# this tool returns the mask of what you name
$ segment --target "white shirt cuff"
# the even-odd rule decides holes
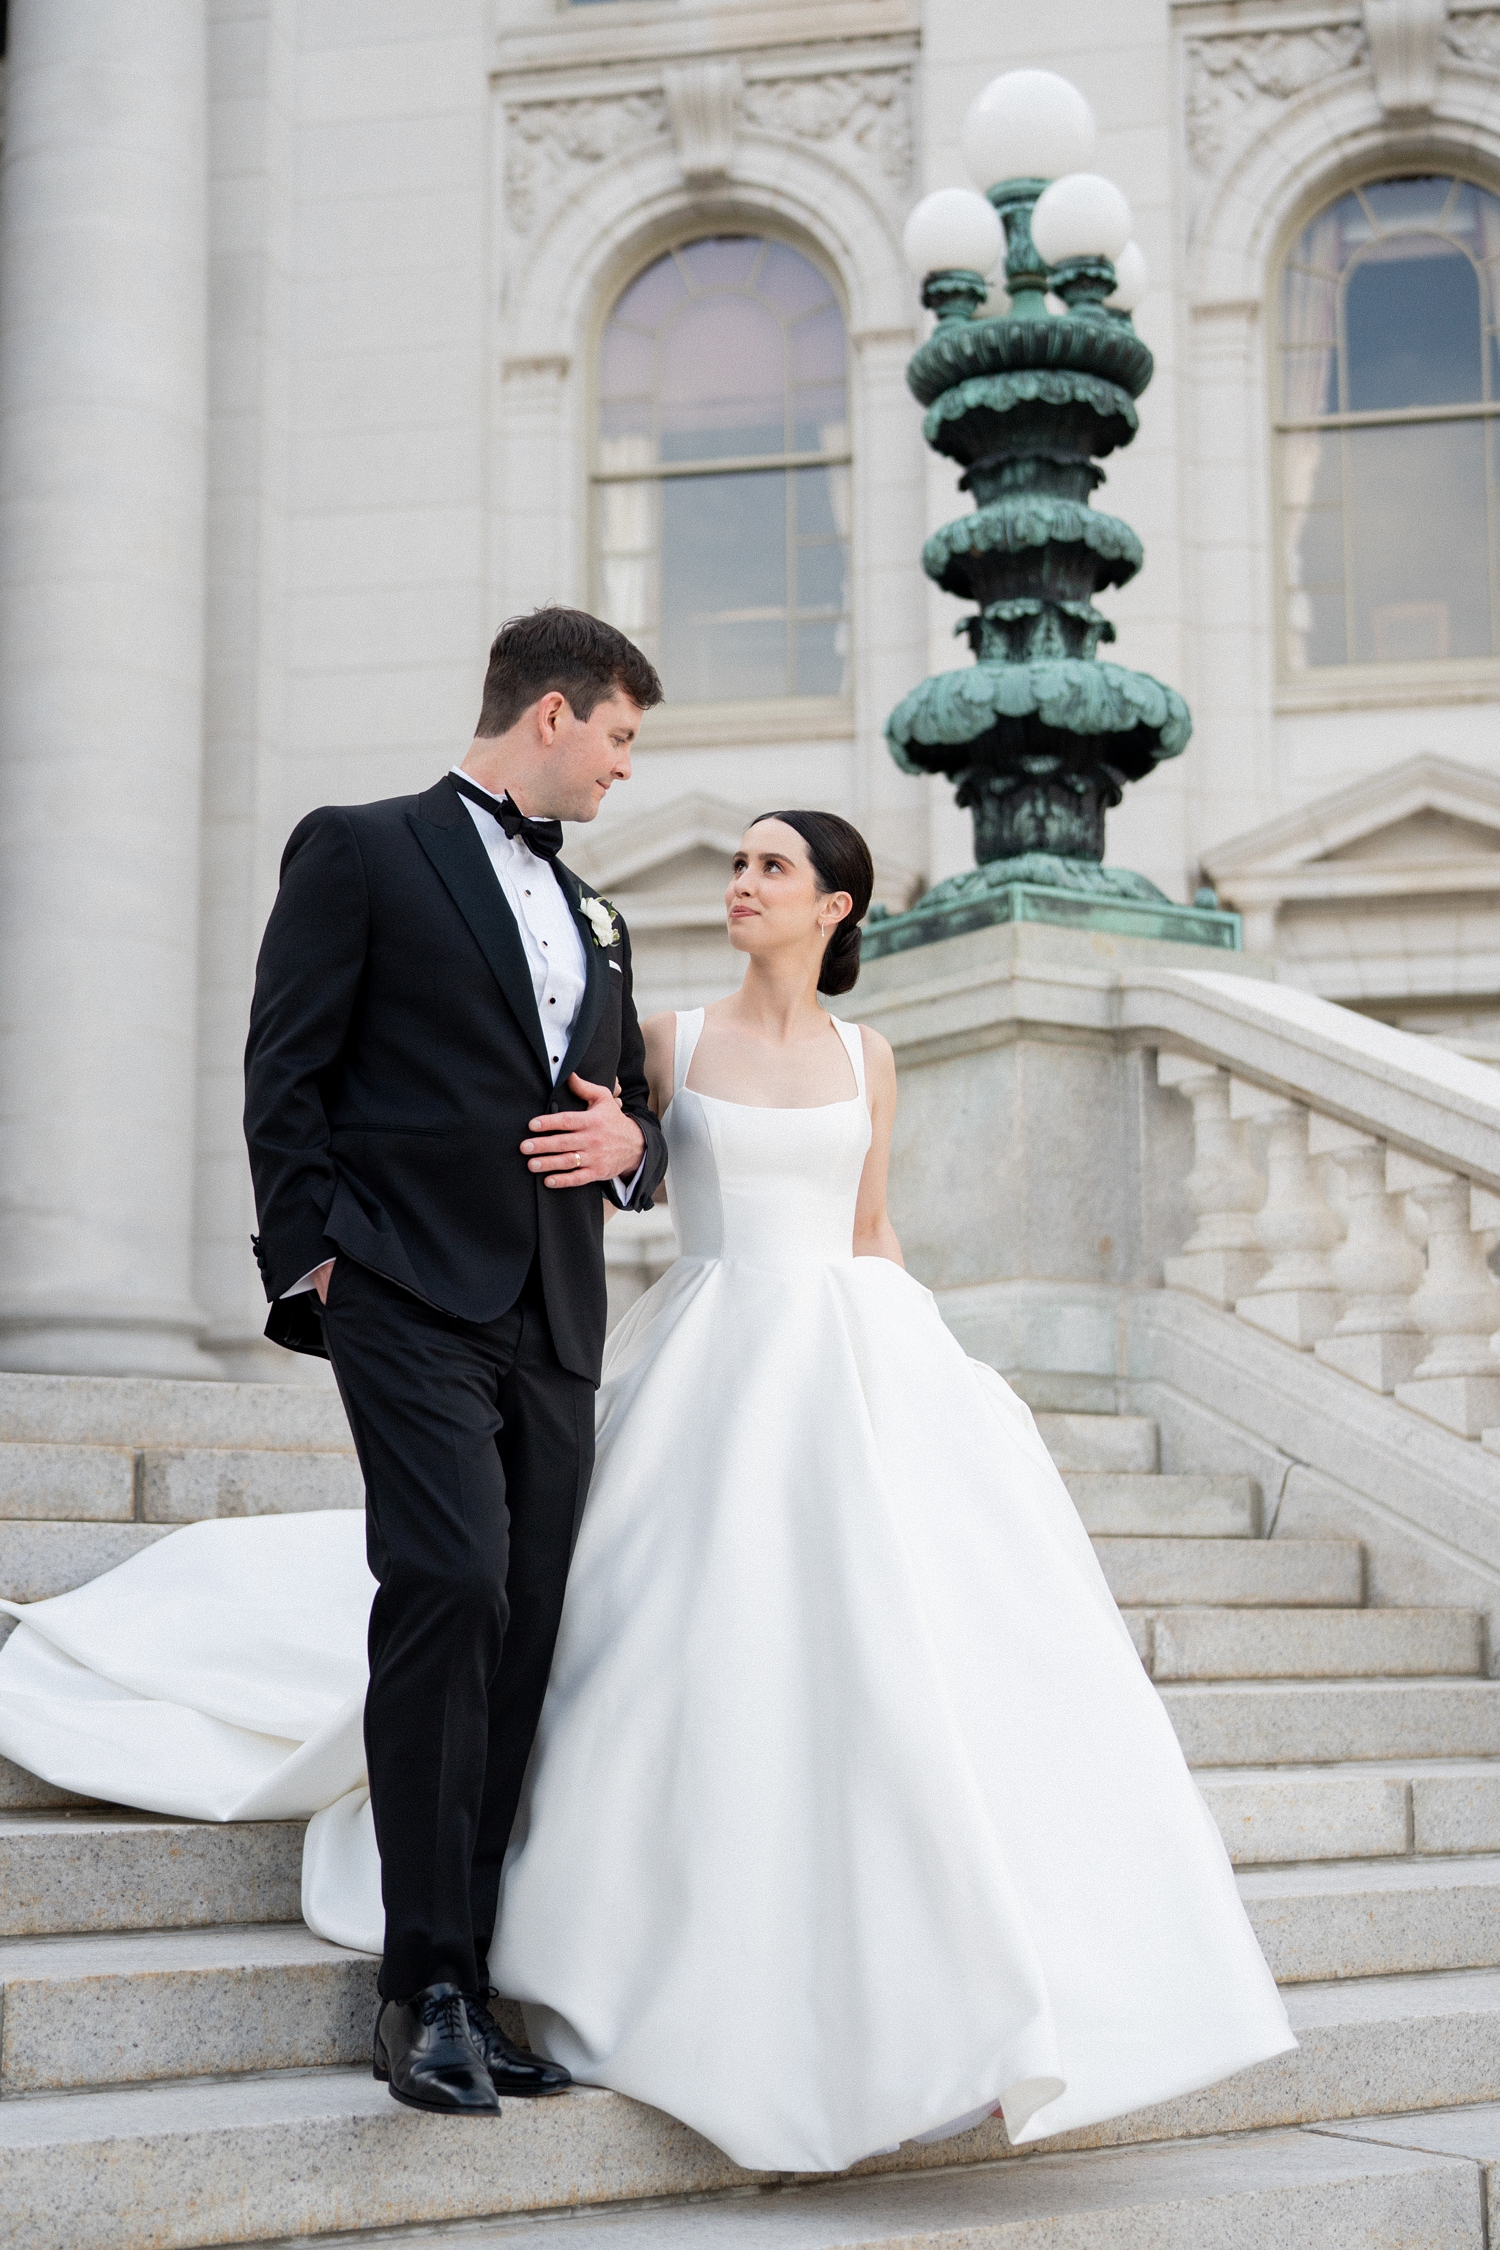
[[[616,1176],[612,1183],[622,1207],[627,1207],[637,1188],[645,1167],[646,1157],[644,1151],[642,1158],[627,1184],[620,1176]]]
[[[312,1269],[290,1288],[281,1293],[283,1299],[311,1292],[315,1286],[315,1274],[322,1270],[322,1265],[333,1261],[321,1261],[319,1267]]]

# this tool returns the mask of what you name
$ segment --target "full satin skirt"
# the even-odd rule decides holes
[[[492,1973],[524,2006],[532,2042],[576,2074],[669,2110],[751,2168],[826,2170],[1002,2104],[1011,2140],[1028,2143],[1185,2093],[1295,2045],[1212,1823],[1030,1412],[998,1376],[964,1357],[923,1288],[888,1261],[853,1258],[797,1264],[681,1259],[631,1311],[612,1338],[599,1416],[599,1452],[521,1824],[507,1865]]]
[[[1031,1415],[999,1377],[965,1358],[921,1287],[881,1259],[766,1264],[685,1258],[635,1306],[612,1338],[600,1401],[599,1450],[526,1798],[506,1871],[492,1977],[524,2005],[532,2042],[577,2075],[670,2111],[750,2168],[821,2171],[1003,2106],[1011,2140],[1028,2143],[1191,2091],[1295,2044],[1238,1899],[1229,1863]],[[377,1953],[382,1915],[359,1732],[369,1581],[358,1514],[328,1513],[209,1523],[179,1531],[78,1592],[29,1607],[0,1655],[0,1753],[79,1793],[197,1819],[312,1818],[304,1854],[303,1909],[310,1926],[339,1943]]]

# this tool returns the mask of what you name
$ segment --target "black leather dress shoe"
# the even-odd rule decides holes
[[[560,2093],[573,2083],[565,2066],[543,2059],[517,2046],[503,2035],[490,2013],[488,2002],[497,1996],[492,1987],[466,1996],[468,2023],[474,2043],[484,2060],[496,2093],[522,2097],[535,2097]]]
[[[373,2070],[376,2080],[388,2083],[391,2096],[408,2106],[451,2114],[498,2114],[500,2106],[490,2071],[471,2034],[464,1993],[455,1984],[439,1983],[422,1989],[403,2002],[382,2002],[375,2021]]]

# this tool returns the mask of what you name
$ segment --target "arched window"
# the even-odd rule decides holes
[[[829,284],[817,267],[784,242],[750,236],[715,236],[674,247],[640,274],[617,301],[603,334],[599,372],[595,524],[599,607],[655,658],[673,704],[841,696],[848,686],[849,451],[844,321]]]
[[[1279,434],[1286,667],[1293,676],[1344,665],[1411,665],[1500,657],[1500,435],[1496,321],[1500,282],[1500,197],[1453,175],[1383,179],[1347,193],[1309,222],[1288,257],[1281,288]]]

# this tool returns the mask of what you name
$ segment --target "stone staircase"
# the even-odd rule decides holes
[[[661,2114],[601,2091],[506,2107],[499,2124],[420,2118],[392,2103],[367,2069],[374,1964],[315,1940],[298,1921],[300,1824],[203,1825],[72,1802],[11,1766],[0,1771],[0,2238],[36,2250],[169,2250],[418,2229],[424,2245],[531,2244],[566,2218],[572,2250],[754,2242],[786,2249],[1093,2250],[1477,2248],[1500,2217],[1500,1682],[1488,1678],[1481,1620],[1466,1610],[1367,1608],[1364,1551],[1355,1540],[1277,1538],[1247,1477],[1160,1474],[1156,1425],[1140,1416],[1041,1412],[1038,1417],[1235,1861],[1249,1914],[1288,2000],[1300,2050],[1199,2095],[1015,2157],[998,2122],[936,2149],[907,2148],[829,2183],[750,2176]],[[358,1480],[336,1398],[313,1390],[0,1376],[0,1594],[27,1601],[79,1584],[179,1523],[211,1515],[359,1504]]]

